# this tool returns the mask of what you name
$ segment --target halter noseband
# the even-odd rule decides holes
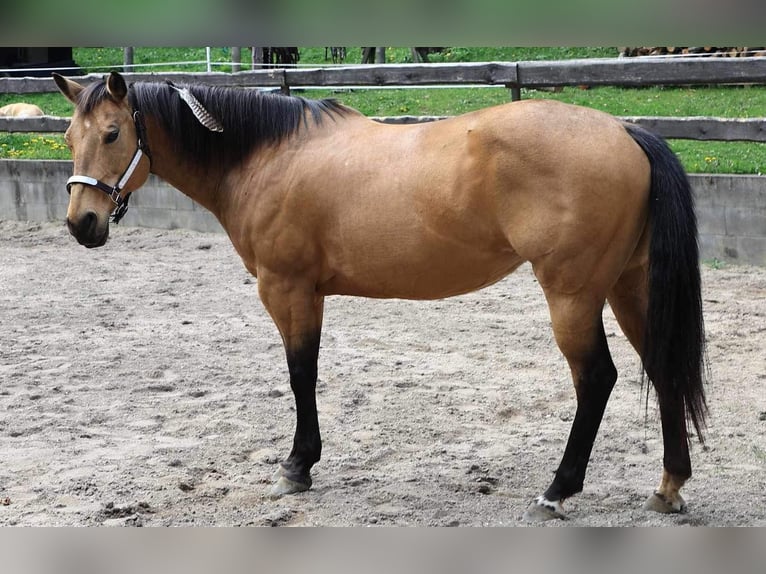
[[[69,178],[66,185],[67,191],[71,194],[71,185],[77,183],[97,188],[109,196],[116,206],[110,217],[111,221],[117,224],[127,212],[130,192],[123,199],[121,192],[132,176],[144,154],[151,162],[151,156],[146,139],[146,131],[141,113],[134,109],[133,116],[137,137],[137,148],[128,166],[113,187],[95,178],[83,175],[74,175]]]

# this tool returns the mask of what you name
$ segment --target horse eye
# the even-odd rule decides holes
[[[104,140],[107,145],[116,141],[119,135],[119,130],[116,130],[109,132],[106,136]]]

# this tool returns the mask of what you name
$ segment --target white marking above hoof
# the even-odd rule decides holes
[[[527,522],[542,522],[554,519],[559,519],[566,520],[567,518],[560,501],[549,501],[543,496],[539,496],[535,501],[530,504],[523,516],[523,520]]]
[[[657,492],[656,492],[648,498],[643,507],[644,510],[652,511],[665,514],[674,513],[687,513],[687,507],[684,500],[680,495],[676,495],[675,500],[670,501],[663,495]]]
[[[271,482],[276,482],[280,479],[278,478],[285,476],[286,472],[284,468],[281,464],[279,464],[274,472],[271,477]]]
[[[294,494],[306,491],[309,489],[309,485],[291,480],[284,476],[280,476],[277,481],[266,490],[265,496],[272,500],[276,500],[285,495]]]
[[[308,484],[291,480],[286,476],[287,472],[283,466],[279,463],[271,478],[273,484],[267,488],[264,494],[268,498],[275,501],[285,495],[303,492],[309,489],[311,485],[311,480]]]

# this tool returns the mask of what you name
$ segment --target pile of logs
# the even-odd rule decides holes
[[[700,55],[720,57],[766,56],[766,47],[619,47],[620,57],[652,56],[663,55]]]

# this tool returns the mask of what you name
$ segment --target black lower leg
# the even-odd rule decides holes
[[[562,460],[551,485],[543,494],[548,501],[560,501],[581,491],[583,487],[586,471],[595,439],[610,395],[617,377],[617,373],[608,350],[605,336],[602,328],[596,350],[590,355],[577,379],[576,384],[578,405],[566,448]]]
[[[317,377],[317,365],[319,346],[319,334],[304,339],[295,349],[287,349],[287,359],[290,376],[290,384],[295,398],[297,422],[292,451],[286,460],[281,463],[286,477],[292,480],[311,485],[310,469],[321,457],[321,440],[318,421],[315,392]]]

